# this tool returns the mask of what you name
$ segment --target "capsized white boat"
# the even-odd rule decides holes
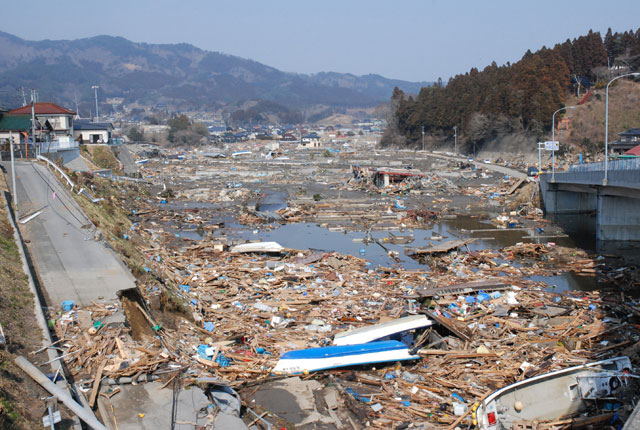
[[[250,253],[254,252],[261,253],[279,253],[285,248],[276,242],[256,242],[254,243],[250,243],[240,244],[233,247],[230,250],[231,253]]]
[[[475,413],[479,428],[483,430],[502,430],[511,429],[514,424],[536,420],[541,421],[554,420],[585,411],[590,403],[598,399],[614,397],[627,383],[624,371],[630,371],[632,367],[628,357],[623,356],[568,368],[536,376],[510,385],[494,392],[482,401]]]
[[[418,359],[419,355],[412,355],[406,345],[401,342],[392,340],[353,345],[333,346],[322,347],[291,351],[284,353],[272,371],[278,373],[296,374],[350,366],[386,362]]]
[[[338,333],[334,336],[333,345],[347,345],[367,343],[400,333],[415,329],[427,327],[433,325],[433,321],[422,315],[413,315],[381,323],[363,327],[356,329]]]

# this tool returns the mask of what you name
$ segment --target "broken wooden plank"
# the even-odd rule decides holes
[[[441,253],[445,253],[458,248],[466,245],[475,241],[475,238],[468,238],[470,239],[448,241],[429,247],[424,248],[406,247],[405,250],[405,254],[412,255],[419,255]]]
[[[470,282],[460,284],[424,289],[417,289],[416,292],[419,297],[427,298],[437,295],[441,296],[448,295],[466,294],[482,290],[485,291],[499,291],[506,290],[511,288],[511,284],[507,284],[499,280],[486,280],[488,281]]]
[[[96,398],[98,393],[103,370],[108,360],[104,359],[99,366],[95,376],[90,397],[89,401],[89,405],[93,408],[95,403]]]
[[[446,328],[460,338],[468,342],[472,339],[465,333],[454,326],[452,322],[448,321],[447,318],[438,315],[431,311],[425,310],[424,313],[431,318]]]

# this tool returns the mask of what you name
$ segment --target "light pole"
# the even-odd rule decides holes
[[[557,110],[553,113],[552,118],[552,144],[555,148],[555,114],[563,110],[572,109],[576,108],[574,107],[576,106],[571,106],[567,107],[564,107]],[[555,149],[553,149],[552,152],[552,182],[555,182]]]
[[[541,172],[541,149],[544,145],[544,143],[540,142],[538,142],[538,156],[539,154],[538,161],[538,174],[542,173]]]
[[[454,155],[457,155],[457,126],[455,126],[453,127],[454,131]]]
[[[634,72],[635,73],[630,73],[618,76],[614,78],[609,81],[606,87],[606,94],[605,117],[605,163],[603,185],[606,186],[608,181],[608,101],[609,85],[614,81],[618,79],[623,77],[632,76],[636,77],[640,76],[640,73]]]
[[[424,126],[422,126],[422,151],[424,151],[425,147],[424,139],[425,135]]]
[[[94,85],[93,84],[92,89],[94,89],[95,100],[96,110],[96,119],[97,123],[99,121],[98,104],[97,94],[97,90],[99,87],[98,85]]]
[[[18,202],[17,195],[16,180],[15,171],[14,148],[14,141],[13,136],[11,130],[9,140],[10,144],[11,162],[12,177],[13,193],[13,199],[16,211],[18,211]]]

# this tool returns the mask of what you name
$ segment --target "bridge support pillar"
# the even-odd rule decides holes
[[[549,183],[547,188],[544,192],[543,196],[546,212],[554,215],[577,214],[593,213],[597,208],[597,198],[595,193],[571,191],[562,190],[558,189],[557,184]]]
[[[596,238],[599,241],[640,241],[640,199],[615,195],[606,195],[599,190],[597,197]]]

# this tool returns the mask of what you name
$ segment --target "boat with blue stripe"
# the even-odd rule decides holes
[[[393,340],[350,345],[330,346],[290,351],[283,354],[277,364],[273,369],[274,373],[296,374],[359,365],[419,359],[418,355],[411,354],[408,347],[404,343]]]

